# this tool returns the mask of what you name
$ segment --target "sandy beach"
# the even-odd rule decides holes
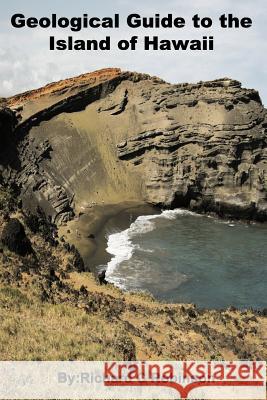
[[[132,202],[124,202],[124,203],[104,205],[96,205],[87,209],[83,214],[59,228],[59,237],[63,236],[66,241],[76,246],[84,260],[87,268],[94,273],[98,266],[107,264],[111,257],[106,251],[107,243],[107,235],[117,231],[127,229],[134,220],[139,216],[159,213],[159,209],[144,203]]]

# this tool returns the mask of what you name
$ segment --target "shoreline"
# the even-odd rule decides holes
[[[77,248],[83,259],[87,269],[94,273],[97,271],[97,267],[106,265],[111,259],[112,255],[106,252],[107,244],[107,235],[119,231],[127,229],[136,218],[141,215],[152,215],[160,213],[160,209],[154,206],[145,203],[134,201],[120,203],[114,204],[96,205],[88,209],[78,217],[75,218],[59,228],[59,237],[63,237],[65,241],[73,245]]]
[[[106,266],[113,256],[107,252],[107,234],[111,234],[129,228],[131,223],[139,216],[144,215],[153,215],[160,214],[162,209],[144,202],[132,201],[125,201],[125,202],[109,204],[98,204],[88,207],[72,220],[61,226],[58,230],[59,237],[63,237],[66,242],[69,243],[77,248],[84,261],[86,268],[96,274],[98,266]],[[224,221],[235,222],[250,224],[264,224],[264,222],[254,221],[243,219],[231,218],[227,215],[221,216],[213,212],[202,212],[186,209],[203,216],[214,218]]]

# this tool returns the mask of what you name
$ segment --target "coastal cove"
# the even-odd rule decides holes
[[[266,154],[267,112],[256,90],[243,88],[240,82],[227,77],[207,82],[170,84],[157,77],[108,68],[50,84],[42,88],[0,100],[1,145],[0,150],[0,313],[3,317],[0,344],[1,360],[223,360],[267,360],[266,331],[266,281],[267,161]]]
[[[130,203],[110,206],[96,206],[96,211],[82,216],[72,229],[75,233],[77,228],[82,236],[78,242],[72,239],[90,268],[96,274],[102,270],[107,270],[106,275],[108,281],[121,289],[128,291],[148,291],[158,300],[169,303],[195,303],[198,307],[211,308],[225,308],[232,306],[242,309],[247,308],[262,309],[267,307],[265,292],[267,272],[267,251],[264,245],[267,231],[267,224],[251,223],[222,219],[209,215],[202,215],[181,209],[161,211],[148,205],[138,205]],[[100,217],[92,223],[92,214]],[[93,233],[94,239],[85,239]]]
[[[140,215],[160,214],[160,210],[147,204],[134,201],[130,201],[116,204],[99,204],[86,209],[80,216],[67,223],[66,225],[59,228],[59,235],[64,237],[67,241],[77,247],[84,261],[87,268],[96,273],[100,265],[104,266],[111,260],[111,255],[106,251],[108,235],[127,229]]]

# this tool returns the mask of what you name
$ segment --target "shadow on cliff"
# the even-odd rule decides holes
[[[117,77],[113,79],[82,91],[66,98],[36,113],[32,116],[19,125],[16,130],[16,134],[20,135],[20,137],[25,137],[29,131],[33,126],[38,126],[41,122],[49,120],[58,115],[62,113],[69,113],[80,112],[84,110],[90,104],[96,101],[114,91],[116,87],[121,81],[123,77]]]
[[[15,114],[10,109],[4,108],[0,110],[0,166],[5,168],[10,167],[17,170],[20,168],[20,164],[19,155],[17,147],[17,139],[14,133],[14,131],[17,121]]]

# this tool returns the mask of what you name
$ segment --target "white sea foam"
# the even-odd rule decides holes
[[[111,260],[107,265],[106,275],[106,279],[117,286],[124,288],[124,286],[120,280],[115,276],[114,272],[122,262],[130,260],[133,255],[135,249],[147,252],[154,252],[150,249],[143,249],[133,243],[132,239],[140,235],[153,231],[156,226],[154,219],[163,218],[171,220],[175,220],[178,215],[187,215],[198,216],[200,215],[188,210],[180,209],[175,209],[173,210],[164,210],[161,214],[140,216],[132,223],[128,229],[108,235],[107,252],[113,256]]]
[[[141,216],[136,219],[136,221],[131,224],[129,228],[121,232],[116,233],[109,235],[108,240],[107,252],[114,256],[108,264],[107,266],[106,277],[109,282],[116,284],[119,282],[115,282],[112,275],[117,266],[124,261],[130,260],[132,256],[134,251],[137,247],[133,243],[131,239],[139,235],[144,234],[148,232],[153,231],[154,227],[153,219],[157,218],[157,215],[150,215],[148,216]]]
[[[191,211],[183,209],[175,209],[173,210],[163,210],[161,214],[156,216],[156,217],[163,218],[171,219],[176,219],[177,216],[182,215],[186,215],[197,216],[197,217],[201,216],[201,215]]]

